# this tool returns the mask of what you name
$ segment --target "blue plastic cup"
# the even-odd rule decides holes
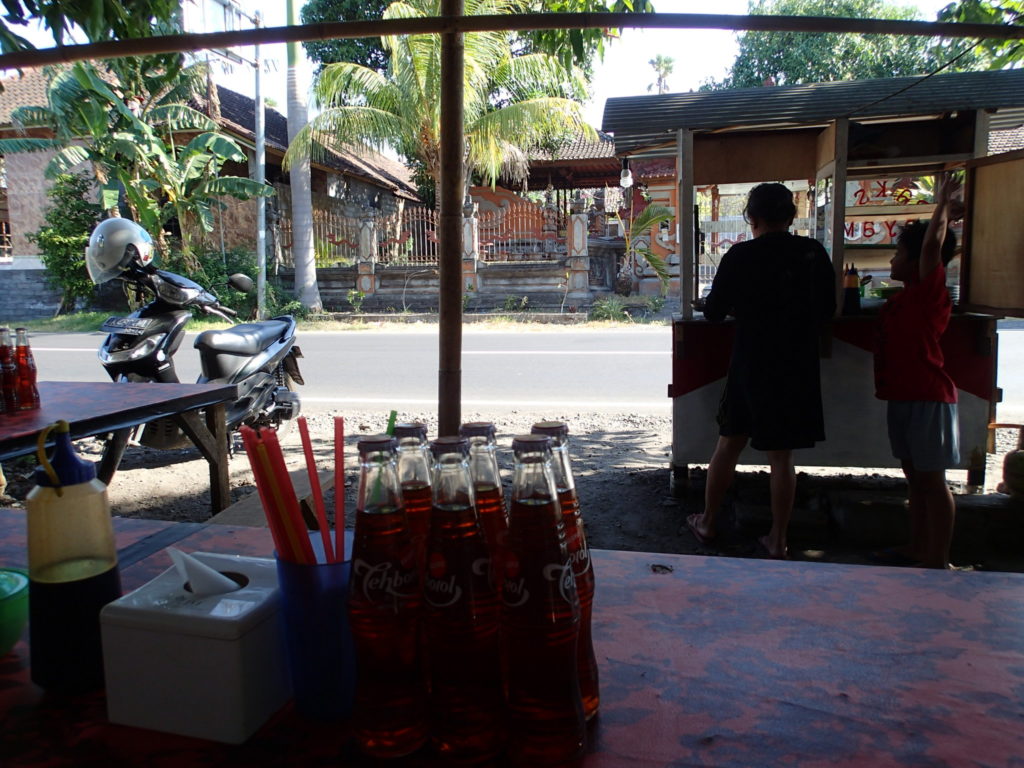
[[[346,717],[351,713],[355,678],[354,648],[348,618],[348,596],[351,561],[314,565],[296,564],[276,558],[278,578],[281,591],[285,640],[295,705],[300,714],[311,719],[332,720]]]

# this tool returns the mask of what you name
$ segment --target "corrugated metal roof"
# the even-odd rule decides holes
[[[615,134],[616,152],[621,153],[673,141],[673,131],[682,128],[698,131],[749,129],[760,127],[809,126],[823,124],[844,116],[859,120],[898,116],[923,116],[959,110],[1024,107],[1024,69],[1012,70],[954,73],[927,77],[908,77],[778,86],[744,89],[610,98],[606,102],[601,130]]]

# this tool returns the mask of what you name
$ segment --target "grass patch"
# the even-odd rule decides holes
[[[80,333],[98,332],[103,322],[112,316],[123,316],[123,313],[102,312],[81,312],[49,318],[35,318],[27,320],[11,319],[0,319],[0,326],[29,328],[33,333]],[[186,330],[197,332],[208,329],[229,327],[230,323],[215,317],[193,317]]]

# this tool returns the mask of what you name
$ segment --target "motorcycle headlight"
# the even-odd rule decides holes
[[[166,334],[157,334],[145,339],[137,345],[130,348],[113,351],[101,347],[98,354],[101,362],[105,364],[110,363],[123,363],[138,360],[150,354],[159,347]]]

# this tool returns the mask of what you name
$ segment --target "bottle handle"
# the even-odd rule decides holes
[[[63,419],[44,428],[39,434],[37,441],[37,458],[50,480],[53,482],[55,491],[58,497],[63,497],[63,488],[60,482],[60,478],[47,458],[46,454],[45,445],[46,439],[50,432],[56,429],[61,432],[69,432],[70,428],[68,422]]]

